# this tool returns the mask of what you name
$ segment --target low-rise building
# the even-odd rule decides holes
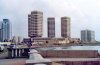
[[[80,38],[71,38],[70,41],[70,43],[80,43],[81,42]]]
[[[57,43],[60,44],[61,43],[62,44],[69,43],[69,40],[66,38],[41,38],[37,37],[39,38],[31,38],[31,41],[35,43],[42,43],[40,42],[44,43],[48,43],[55,44]]]

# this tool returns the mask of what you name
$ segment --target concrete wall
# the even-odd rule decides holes
[[[78,62],[56,62],[51,65],[100,65],[100,62],[98,61],[82,61],[84,62],[80,61],[81,62],[77,61]]]
[[[48,58],[97,58],[98,56],[98,51],[94,50],[38,50],[43,57]]]

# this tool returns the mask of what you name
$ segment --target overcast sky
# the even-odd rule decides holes
[[[36,10],[43,11],[44,20],[43,23],[43,37],[47,37],[47,17],[55,17],[56,19],[56,37],[60,37],[61,36],[60,29],[60,18],[64,16],[72,17],[71,18],[71,36],[74,37],[78,37],[79,39],[80,35],[80,31],[84,29],[89,29],[95,31],[96,36],[96,40],[98,40],[99,42],[100,38],[99,34],[100,32],[100,0],[0,0],[0,21],[2,21],[2,19],[6,18],[10,19],[10,20],[12,24],[12,30],[13,36],[19,36],[28,37],[28,14],[32,13],[31,12],[31,11]]]

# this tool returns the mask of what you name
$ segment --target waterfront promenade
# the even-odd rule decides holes
[[[14,48],[9,48],[9,50],[11,53],[9,54],[15,54],[11,56],[13,56],[13,58],[9,59],[0,59],[0,65],[25,65],[25,61],[29,58],[27,57],[28,58],[24,57],[26,58],[21,58],[21,56],[26,53],[28,54],[29,49],[38,49],[39,53],[46,59],[49,59],[53,62],[52,65],[57,65],[55,64],[59,65],[63,65],[64,62],[66,65],[66,61],[68,63],[69,62],[71,62],[67,65],[72,65],[70,63],[71,63],[75,64],[72,62],[80,62],[80,65],[82,63],[83,65],[86,61],[87,64],[89,62],[93,64],[91,65],[95,65],[95,63],[99,63],[97,64],[100,65],[100,58],[99,60],[100,56],[97,50],[74,50],[76,49],[72,50],[73,49],[69,50],[63,50],[64,49],[69,49],[67,48],[71,46],[63,46],[62,44],[62,47],[58,45],[53,46],[49,46],[43,45],[45,46],[40,47],[42,46],[33,46],[29,48],[30,47],[25,46],[21,47],[23,46],[19,47],[21,46]],[[54,48],[52,47],[61,47],[62,50],[60,50],[57,49],[57,50]],[[43,48],[50,48],[50,47],[53,49],[46,50],[40,49]],[[80,47],[82,47],[81,45]],[[21,55],[19,55],[20,53]],[[62,63],[60,63],[61,61]],[[15,56],[17,57],[14,57]]]
[[[94,50],[38,50],[39,54],[41,54],[42,55],[44,59],[50,59],[52,63],[52,65],[62,65],[66,64],[69,65],[78,65],[76,64],[81,65],[85,65],[83,64],[89,65],[87,64],[92,65],[100,65],[100,58],[98,56],[98,51]],[[14,58],[10,59],[0,59],[0,65],[25,65],[25,63],[28,58]],[[20,47],[19,49],[21,49]],[[17,49],[18,51],[18,48]]]
[[[26,58],[16,58],[14,59],[0,59],[0,65],[25,65]]]
[[[62,64],[67,62],[69,65],[72,63],[70,62],[77,62],[78,63],[83,62],[87,62],[88,63],[89,61],[90,65],[91,65],[92,62],[92,65],[96,65],[95,64],[97,61],[98,65],[100,65],[99,61],[100,63],[100,59],[98,58],[46,58],[44,59],[49,59],[53,62],[52,65],[64,65]],[[23,58],[18,59],[18,58],[14,59],[0,59],[0,65],[25,65],[25,63],[27,59]],[[61,62],[62,62],[62,63],[61,64]]]

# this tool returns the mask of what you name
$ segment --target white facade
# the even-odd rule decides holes
[[[51,60],[43,58],[39,53],[37,50],[34,49],[30,49],[30,52],[29,52],[29,59],[28,60],[26,60],[26,65],[49,65],[48,63],[51,63]],[[51,65],[51,64],[50,65]]]

